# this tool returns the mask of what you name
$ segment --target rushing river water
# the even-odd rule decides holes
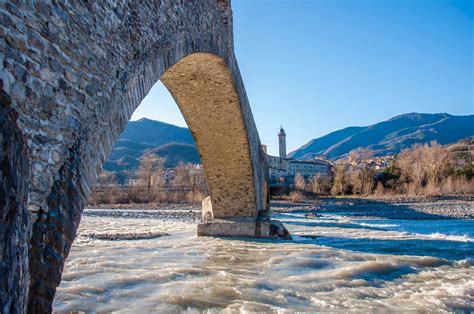
[[[246,311],[284,312],[303,311],[385,311],[389,309],[400,311],[474,311],[474,220],[409,220],[357,219],[346,216],[327,214],[317,218],[305,218],[304,214],[291,213],[275,215],[283,221],[294,237],[294,241],[266,240],[232,240],[216,238],[196,238],[196,224],[169,220],[98,217],[83,217],[80,229],[82,233],[103,232],[136,232],[157,231],[168,232],[170,236],[147,240],[107,241],[78,237],[65,266],[62,282],[57,292],[54,307],[55,311],[104,311],[147,312]]]

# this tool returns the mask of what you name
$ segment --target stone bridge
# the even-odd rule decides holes
[[[2,313],[50,312],[56,288],[60,283],[63,266],[77,232],[81,214],[98,176],[115,142],[138,105],[157,81],[161,79],[176,101],[195,139],[206,174],[211,198],[202,202],[206,220],[197,228],[200,235],[255,236],[287,236],[286,230],[268,219],[267,166],[233,50],[232,16],[229,0],[126,0],[80,1],[76,0],[4,1],[0,2],[0,220],[0,304]]]

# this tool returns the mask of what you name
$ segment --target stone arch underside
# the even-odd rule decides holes
[[[256,193],[255,189],[249,143],[245,124],[234,82],[225,62],[220,58],[214,55],[203,53],[196,53],[182,59],[165,72],[161,79],[164,84],[169,90],[177,103],[183,115],[196,142],[206,176],[212,204],[213,218],[237,217],[242,216],[255,217],[257,212]]]
[[[97,126],[93,126],[95,133],[85,128],[72,147],[68,148],[66,159],[60,168],[53,184],[45,201],[45,207],[36,212],[36,220],[31,227],[29,263],[30,280],[29,284],[28,311],[40,313],[51,310],[56,288],[60,283],[64,264],[76,235],[82,211],[105,161],[114,144],[131,116],[158,78],[165,84],[175,99],[189,126],[197,145],[205,172],[212,203],[212,211],[215,218],[238,217],[256,218],[258,211],[266,212],[268,204],[261,193],[265,187],[258,185],[265,180],[265,168],[266,164],[262,162],[259,142],[251,144],[250,139],[258,140],[258,134],[251,134],[247,126],[250,115],[244,111],[239,95],[245,95],[245,90],[239,90],[225,61],[220,56],[207,52],[195,52],[180,59],[181,53],[169,58],[159,59],[139,67],[142,71],[132,78],[121,103],[103,115]]]
[[[0,286],[0,305],[3,312],[45,313],[51,310],[55,291],[60,282],[63,266],[75,237],[83,209],[110,151],[134,111],[157,80],[161,79],[173,95],[190,127],[201,155],[212,198],[212,209],[216,218],[265,216],[268,209],[268,197],[265,186],[267,173],[266,162],[235,57],[233,53],[231,9],[227,0],[179,1],[165,0],[105,2],[64,1],[47,4],[42,2],[0,2],[0,77],[2,84],[0,102],[7,98],[12,124],[7,131],[17,128],[20,155],[6,155],[5,164],[22,164],[22,176],[9,175],[10,185],[23,187],[19,190],[8,189],[3,197],[18,203],[18,212],[10,211],[6,229],[0,226],[0,238],[7,237],[22,248],[21,254],[0,256],[0,276],[6,276],[9,286]],[[21,280],[15,281],[15,275],[11,268],[21,269]],[[2,136],[1,141],[4,147],[9,140]],[[252,231],[257,236],[255,222]],[[13,239],[13,234],[23,234]],[[23,249],[28,246],[28,256]]]

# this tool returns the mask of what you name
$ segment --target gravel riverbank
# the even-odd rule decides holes
[[[300,203],[291,203],[287,201],[275,200],[270,204],[273,212],[306,212],[316,215],[320,213],[333,213],[364,217],[395,219],[474,219],[474,201],[473,197],[427,198],[391,197],[393,198],[323,198],[316,200],[310,200]],[[122,204],[89,206],[84,212],[85,216],[146,219],[175,220],[193,223],[199,223],[201,216],[201,204]]]
[[[191,210],[196,211],[201,211],[201,203],[149,203],[147,204],[106,204],[90,205],[86,206],[86,209],[102,209],[133,210],[154,210],[171,211],[169,210],[178,211],[187,211]]]
[[[291,212],[306,213],[307,217],[318,218],[319,214],[328,213],[341,214],[363,218],[410,219],[414,220],[433,219],[474,219],[474,201],[469,198],[435,199],[419,198],[412,199],[404,198],[378,199],[349,198],[324,198],[317,200],[310,200],[300,203],[291,203],[287,201],[272,201],[271,206],[273,212]],[[182,222],[196,224],[201,221],[201,208],[200,204],[117,204],[113,205],[100,205],[87,208],[82,215],[89,217],[102,217],[122,219],[154,219],[163,221]],[[134,232],[124,233],[107,232],[103,233],[80,234],[80,236],[92,239],[113,241],[128,240],[138,240],[156,238],[168,235],[163,232],[152,232],[138,233]]]
[[[143,232],[139,233],[133,232],[128,233],[98,233],[80,234],[80,236],[85,237],[96,240],[121,241],[119,240],[142,240],[158,238],[169,235],[170,234],[159,232]]]
[[[201,210],[196,210],[191,207],[185,207],[187,206],[182,204],[183,208],[179,210],[167,209],[91,209],[86,209],[82,215],[90,217],[108,217],[115,218],[138,219],[150,219],[169,220],[193,223],[198,223],[201,218]]]
[[[100,221],[100,218],[112,218],[115,223],[121,226],[130,224],[130,220],[137,220],[138,226],[144,219],[147,223],[154,224],[159,224],[165,222],[169,222],[173,225],[181,222],[193,224],[199,223],[201,218],[201,208],[195,204],[152,204],[150,207],[143,204],[136,206],[127,204],[125,205],[116,204],[112,206],[108,205],[93,206],[85,209],[82,215],[92,219],[92,221]],[[159,238],[170,235],[164,230],[157,230],[142,232],[138,231],[133,228],[128,229],[127,232],[114,230],[112,228],[103,232],[98,232],[88,233],[80,229],[78,233],[78,237],[87,238],[93,240],[119,241],[128,240],[142,240]],[[150,220],[158,220],[156,223]],[[131,223],[132,227],[135,224]]]
[[[347,198],[323,198],[319,200],[313,200],[295,204],[284,201],[276,201],[272,202],[272,210],[278,212],[306,212],[315,214],[322,213],[334,213],[343,214],[361,217],[371,217],[393,219],[474,219],[474,201],[470,197],[458,198],[402,198],[383,199]]]

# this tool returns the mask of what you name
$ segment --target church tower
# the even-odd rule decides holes
[[[286,135],[284,130],[281,126],[279,133],[278,132],[279,144],[279,157],[283,159],[286,159]]]

